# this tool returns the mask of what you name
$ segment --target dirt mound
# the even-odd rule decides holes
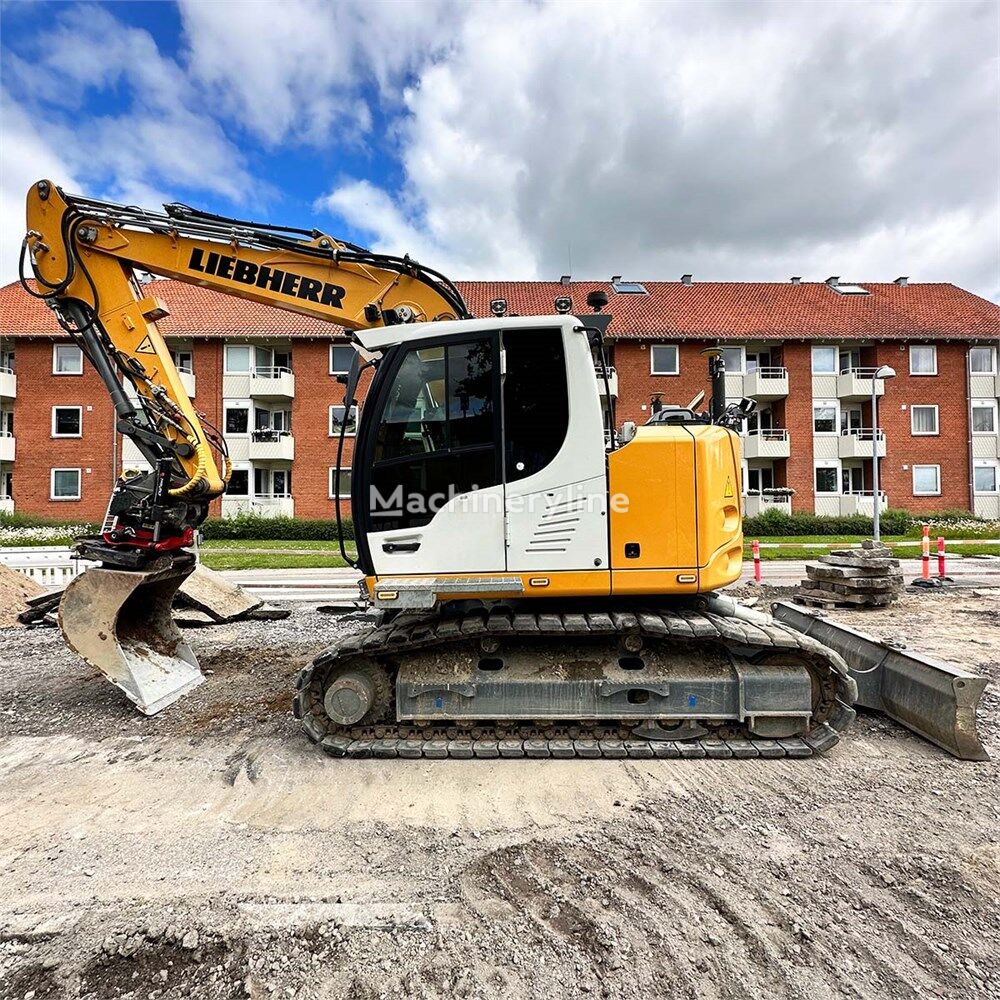
[[[44,588],[29,578],[0,564],[0,627],[13,627],[18,625],[17,616],[27,608],[26,600],[44,592]]]

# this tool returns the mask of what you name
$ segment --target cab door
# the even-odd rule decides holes
[[[371,531],[368,542],[373,566],[377,575],[471,573],[497,572],[506,569],[504,541],[504,501],[500,441],[500,366],[498,333],[486,332],[398,346],[386,360],[388,376],[373,402],[380,410],[374,437],[366,451],[372,463],[367,510]]]

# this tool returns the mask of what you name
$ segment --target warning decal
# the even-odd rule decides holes
[[[156,354],[156,351],[152,343],[149,335],[147,334],[135,349],[133,353],[150,354]]]
[[[733,499],[735,495],[734,491],[731,477],[727,477],[724,493],[724,499]]]

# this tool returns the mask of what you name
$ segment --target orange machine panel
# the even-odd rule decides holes
[[[661,593],[713,589],[739,577],[742,557],[742,531],[739,505],[740,461],[738,438],[731,431],[712,425],[649,425],[639,428],[633,440],[609,456],[610,559],[614,593],[656,592]],[[674,572],[652,574],[649,570],[669,570]]]

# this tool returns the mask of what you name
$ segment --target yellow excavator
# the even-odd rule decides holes
[[[69,644],[151,714],[202,682],[196,658],[171,619],[170,601],[194,566],[193,535],[226,485],[230,470],[223,437],[191,404],[156,325],[169,309],[136,280],[136,271],[165,276],[318,318],[354,332],[355,359],[346,380],[344,406],[353,406],[362,371],[374,371],[357,429],[351,496],[363,596],[375,611],[370,629],[340,637],[299,675],[293,707],[307,737],[333,756],[438,757],[804,757],[829,750],[853,719],[858,683],[833,642],[812,637],[717,593],[741,576],[740,425],[753,403],[726,404],[720,351],[709,352],[710,408],[662,406],[646,425],[616,427],[608,380],[606,294],[590,293],[591,314],[474,319],[452,281],[409,258],[375,253],[320,232],[231,219],[171,203],[160,213],[74,196],[43,179],[29,190],[21,272],[25,291],[44,298],[108,387],[120,432],[133,440],[150,465],[118,479],[100,536],[79,540],[79,550],[102,565],[81,575],[62,596],[59,621]],[[934,705],[922,722],[939,728],[938,742],[956,742],[953,706]]]

